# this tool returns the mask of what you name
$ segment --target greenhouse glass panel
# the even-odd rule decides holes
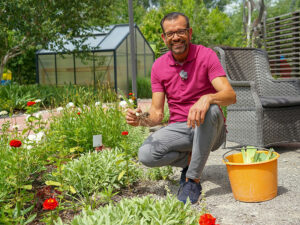
[[[146,43],[145,44],[145,66],[146,76],[150,76],[151,74],[151,70],[154,59],[153,51],[152,50],[150,46]]]
[[[132,70],[130,48],[130,38],[129,25],[124,24],[112,25],[105,28],[95,27],[84,42],[91,48],[83,53],[80,46],[75,52],[75,47],[72,41],[66,41],[63,50],[58,46],[53,46],[53,48],[42,49],[36,52],[38,62],[37,75],[37,79],[40,84],[51,84],[62,85],[66,84],[89,85],[107,82],[116,90],[120,89],[126,94],[132,81]],[[137,76],[147,76],[150,72],[154,57],[154,53],[150,48],[137,26],[135,26],[135,49]],[[89,58],[82,58],[85,54],[89,55]],[[74,40],[78,40],[83,37],[74,37]],[[61,52],[66,48],[68,52]],[[67,40],[67,38],[62,36],[61,38]],[[55,43],[49,43],[50,47]]]
[[[128,82],[127,65],[127,61],[128,57],[127,54],[127,50],[126,39],[119,47],[117,50],[117,57],[116,55],[117,61],[116,59],[117,67],[117,86],[123,93],[124,94],[128,94],[128,87],[129,83]]]
[[[39,55],[38,58],[39,79],[39,82],[43,84],[51,85],[55,85],[56,84],[55,67],[55,55]]]
[[[108,51],[110,52],[96,52],[94,53],[95,67],[95,78],[96,84],[108,83],[109,83],[111,87],[115,87],[114,81],[115,83],[114,74],[114,56],[112,51]]]
[[[74,75],[74,61],[73,54],[65,54],[63,55],[58,55],[56,56],[57,68],[57,83],[58,85],[71,84],[75,84]]]
[[[146,75],[145,72],[145,54],[144,47],[145,42],[143,38],[139,32],[136,32],[136,36],[137,56],[137,76],[142,77],[144,77]]]
[[[76,79],[76,84],[81,85],[93,85],[94,83],[94,79],[93,60],[93,54],[79,54],[81,55],[76,55],[75,61]]]

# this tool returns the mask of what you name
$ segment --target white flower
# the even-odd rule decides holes
[[[28,139],[29,142],[25,142],[27,143],[31,143],[35,142],[36,143],[40,142],[45,134],[43,131],[40,131],[40,132],[36,134],[32,134],[28,135],[27,139]]]
[[[132,99],[129,99],[129,101],[132,105],[134,103]]]
[[[83,104],[83,109],[87,109],[89,107],[87,105]]]
[[[43,113],[39,112],[35,114],[35,117],[41,119],[42,118],[42,114]]]
[[[119,105],[120,107],[125,108],[128,106],[126,100],[125,102],[124,100],[120,102]]]
[[[64,110],[64,108],[63,107],[59,107],[55,110],[58,112],[60,112]]]
[[[16,124],[17,125],[13,125],[12,128],[18,130],[20,126]]]
[[[68,108],[74,108],[75,107],[74,103],[70,102],[65,106]]]
[[[36,141],[39,141],[37,142],[41,141],[41,140],[45,134],[43,131],[40,131],[40,132],[36,134]]]
[[[1,111],[0,113],[0,117],[2,115],[4,115],[8,114],[8,112],[4,110],[5,111]]]
[[[24,145],[24,147],[28,150],[32,149],[34,147],[31,145]]]
[[[102,103],[98,101],[99,102],[95,102],[95,106],[98,106]]]
[[[80,112],[82,112],[82,109],[78,107],[77,106],[77,111]]]
[[[139,115],[141,114],[137,112],[135,113],[137,117],[141,116]]]
[[[36,99],[38,100],[33,101],[37,103],[41,102],[41,99]]]
[[[34,134],[30,134],[30,136],[29,134],[27,138],[28,140],[34,142],[32,141],[36,141],[36,135]]]

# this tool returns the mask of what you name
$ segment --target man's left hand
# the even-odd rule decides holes
[[[190,108],[188,116],[187,123],[188,127],[192,127],[195,128],[195,126],[200,126],[200,124],[203,124],[205,117],[206,113],[208,110],[210,106],[211,102],[211,98],[210,94],[202,96],[191,108]]]

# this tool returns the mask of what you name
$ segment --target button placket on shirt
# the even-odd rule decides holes
[[[180,72],[180,71],[184,70],[184,65],[181,65],[177,63],[175,65],[178,69],[177,68],[178,73],[178,77],[179,76],[181,81],[180,82],[180,90],[183,91],[186,89],[187,84],[188,76],[187,79],[185,79],[181,78],[179,74]]]

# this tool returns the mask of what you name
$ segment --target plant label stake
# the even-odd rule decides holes
[[[102,135],[93,135],[93,146],[96,151],[101,151],[103,146],[102,145]]]

